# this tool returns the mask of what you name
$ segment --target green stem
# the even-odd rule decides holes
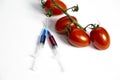
[[[76,11],[76,13],[79,9],[78,5],[71,7],[66,9],[65,11],[67,12],[68,10],[72,9],[73,13],[74,12]]]
[[[80,24],[71,17],[72,16],[68,14],[66,10],[64,10],[53,0],[51,0],[57,8],[58,8],[67,16],[68,16],[71,21],[79,27],[79,28],[84,29]]]
[[[68,8],[64,11],[66,12],[71,9],[75,7],[74,6],[69,8]]]
[[[93,24],[89,24],[84,28],[85,32],[86,30],[89,26],[91,26],[93,27],[89,29],[94,29],[100,26],[97,24],[98,25]]]

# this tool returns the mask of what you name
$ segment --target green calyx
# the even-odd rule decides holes
[[[41,0],[42,8],[45,8],[45,1],[43,0]]]
[[[51,17],[53,15],[52,8],[53,7],[51,7],[46,14],[46,16]]]
[[[51,17],[53,15],[52,8],[51,6],[50,8],[46,14],[46,16]],[[43,0],[41,0],[42,8],[45,8],[45,3],[47,3]]]
[[[72,24],[68,24],[65,29],[65,32],[67,36],[70,34],[71,30],[71,26],[70,25]]]

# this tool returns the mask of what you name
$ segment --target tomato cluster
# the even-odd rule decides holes
[[[62,33],[63,34],[67,33],[68,35],[67,37],[70,44],[74,45],[72,46],[80,47],[84,47],[90,45],[90,40],[92,43],[97,49],[102,50],[107,49],[109,47],[110,43],[110,37],[108,32],[104,28],[99,26],[100,25],[89,24],[89,26],[92,26],[90,34],[90,36],[87,36],[89,35],[85,32],[87,31],[85,30],[88,26],[86,28],[82,29],[80,28],[76,25],[66,16],[65,16],[61,18],[56,22],[56,24],[55,28],[58,33]],[[76,21],[77,21],[76,17],[72,16],[71,17]]]
[[[85,31],[79,28],[78,27],[78,26],[73,23],[72,22],[67,16],[65,16],[61,18],[56,22],[55,28],[58,33],[65,34],[67,33],[67,36],[69,43],[73,45],[73,46],[80,47],[86,46],[90,44],[90,40],[89,37]],[[76,17],[72,16],[71,17],[76,21],[77,21]]]
[[[61,34],[67,34],[67,36],[68,42],[74,46],[79,47],[84,47],[90,45],[90,43],[91,41],[94,46],[96,48],[100,50],[104,50],[108,48],[110,44],[110,38],[109,34],[105,28],[101,27],[98,25],[90,24],[88,25],[84,28],[79,25],[76,17],[75,16],[71,16],[66,12],[65,12],[67,9],[66,3],[65,5],[61,0],[48,0],[45,3],[45,8],[46,12],[49,12],[51,9],[52,14],[55,15],[60,15],[64,13],[67,15],[65,16],[64,16],[57,20],[55,26],[56,31]],[[90,33],[90,34],[85,33],[87,32],[86,29],[89,26],[91,26],[91,30],[92,29]],[[54,3],[52,2],[54,1]]]

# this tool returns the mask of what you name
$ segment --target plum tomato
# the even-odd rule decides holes
[[[76,27],[77,28],[73,28],[69,34],[67,38],[68,38],[69,43],[73,45],[73,46],[80,47],[84,47],[89,45],[90,43],[90,39],[88,35],[85,31],[81,29]]]
[[[54,5],[51,0],[47,0],[45,3],[45,11],[48,12],[51,8],[52,10],[52,14],[55,15],[60,15],[64,13]],[[66,4],[63,2],[59,0],[55,0],[56,3],[64,10],[68,9],[67,8]]]
[[[97,27],[91,31],[90,34],[90,38],[93,44],[96,48],[100,50],[104,50],[108,48],[110,44],[110,37],[107,31],[105,31],[107,30],[102,27]]]
[[[66,31],[65,32],[66,27],[74,25],[71,21],[67,16],[64,16],[59,19],[57,21],[55,25],[55,28],[58,33],[64,34]],[[71,17],[76,21],[77,21],[76,17],[72,16]]]

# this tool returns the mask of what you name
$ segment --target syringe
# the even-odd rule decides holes
[[[38,38],[36,47],[35,51],[36,52],[32,55],[33,59],[32,65],[30,69],[33,70],[34,70],[34,65],[35,67],[36,60],[39,55],[38,50],[42,48],[43,48],[44,44],[45,44],[46,36],[47,31],[45,27],[42,31],[42,33]]]
[[[38,38],[37,45],[35,51],[34,57],[37,57],[38,53],[39,55],[38,51],[41,47],[42,49],[45,43],[47,30],[46,29],[45,27],[42,31],[42,33]]]
[[[57,48],[58,46],[56,42],[54,37],[52,36],[54,35],[50,35],[52,34],[48,31],[47,30],[48,37],[52,47],[53,51],[54,58],[55,58],[57,62],[60,67],[61,71],[64,72],[64,71],[63,67],[59,58],[59,53],[58,55]]]

